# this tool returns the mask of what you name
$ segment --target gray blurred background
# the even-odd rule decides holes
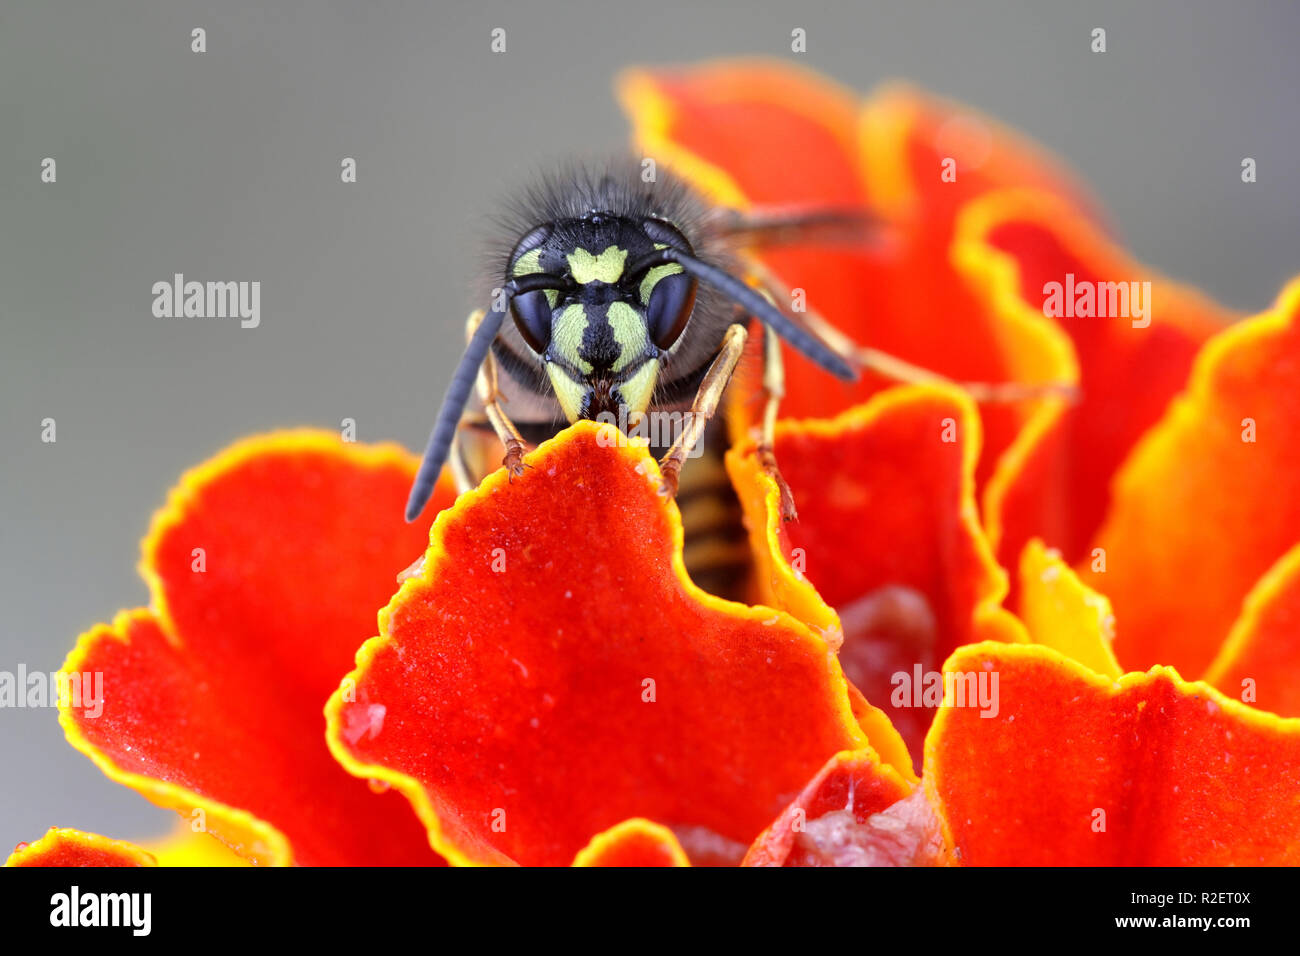
[[[1243,310],[1263,309],[1300,265],[1299,2],[810,2],[806,0],[472,3],[168,2],[65,3],[1,1],[0,14],[0,670],[56,670],[79,632],[148,597],[135,571],[140,536],[178,474],[242,435],[275,427],[357,420],[360,440],[396,439],[419,448],[457,352],[477,273],[485,210],[549,158],[619,148],[628,132],[610,89],[620,67],[748,53],[793,58],[861,91],[896,76],[982,108],[1066,156],[1103,199],[1136,257]],[[175,818],[107,779],[64,742],[53,710],[0,710],[0,854],[57,823],[134,839],[165,831]],[[154,319],[151,286],[177,272],[196,279],[262,281],[261,327],[244,331],[236,321]],[[359,182],[340,184],[340,160],[357,158]],[[1258,183],[1240,183],[1241,157],[1258,160]],[[508,53],[489,53],[491,28],[507,29]],[[1092,27],[1107,28],[1108,53],[1089,52]],[[792,28],[807,29],[808,53],[790,54]],[[190,52],[190,29],[207,28],[207,53]],[[56,158],[58,183],[41,184],[40,162]],[[42,444],[40,421],[57,419],[57,444]]]

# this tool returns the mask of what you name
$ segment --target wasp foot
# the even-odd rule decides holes
[[[506,454],[501,462],[507,468],[510,482],[515,477],[521,477],[527,469],[533,467],[524,463],[522,459],[526,447],[523,442],[517,439],[511,438],[506,442]]]
[[[669,499],[675,498],[678,491],[682,461],[674,456],[667,456],[660,462],[661,474],[661,479],[658,491],[659,495]]]
[[[773,481],[776,485],[779,493],[781,518],[785,522],[795,521],[798,517],[797,510],[792,492],[780,471],[772,447],[765,444],[759,444],[757,448],[757,457],[764,471]]]

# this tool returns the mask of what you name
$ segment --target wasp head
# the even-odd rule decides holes
[[[696,281],[673,262],[640,269],[631,266],[657,250],[673,247],[689,254],[690,244],[675,227],[662,219],[639,219],[594,212],[584,217],[543,224],[522,238],[510,256],[511,278],[545,273],[563,280],[560,288],[520,293],[511,300],[511,312],[522,337],[543,361],[556,396],[568,420],[593,419],[602,413],[641,414],[649,406],[662,362],[678,340],[694,308]]]

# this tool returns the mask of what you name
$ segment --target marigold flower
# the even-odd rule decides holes
[[[7,865],[149,865],[187,860],[214,835],[243,861],[277,864],[670,866],[1294,864],[1300,844],[1300,392],[1300,279],[1263,315],[1246,320],[1131,260],[1074,176],[1018,136],[959,106],[898,86],[862,101],[809,72],[746,60],[624,75],[619,88],[641,148],[726,205],[829,203],[868,210],[880,226],[874,236],[828,248],[764,250],[759,263],[850,339],[936,373],[905,386],[876,373],[842,386],[791,350],[775,453],[799,507],[798,522],[782,521],[780,488],[758,458],[748,380],[735,385],[727,469],[744,513],[753,567],[744,603],[701,591],[685,572],[681,515],[659,492],[655,459],[608,427],[581,421],[531,452],[522,476],[498,472],[458,499],[444,480],[423,526],[400,520],[415,461],[400,448],[356,446],[314,431],[249,438],[188,475],[153,524],[141,567],[152,601],[82,635],[64,670],[102,672],[111,691],[97,717],[62,702],[67,738],[113,778],[183,815],[177,836],[150,849],[62,829],[16,851]],[[801,143],[797,168],[769,142]],[[1012,391],[964,390],[959,383],[1001,383]],[[399,589],[394,577],[423,554]]]

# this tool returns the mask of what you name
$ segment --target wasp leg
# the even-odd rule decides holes
[[[702,437],[709,421],[716,412],[723,394],[743,353],[748,334],[744,324],[734,324],[728,328],[720,350],[704,376],[681,431],[660,461],[662,477],[660,493],[668,497],[675,496],[679,483],[679,475],[685,459]]]
[[[883,238],[887,232],[884,223],[868,211],[859,207],[793,206],[789,207],[760,207],[742,211],[728,208],[718,209],[709,215],[707,227],[717,235],[754,247],[798,243],[823,242],[831,243],[856,242]]]
[[[764,325],[763,390],[765,394],[765,403],[760,438],[756,448],[759,464],[778,487],[782,520],[789,522],[797,519],[797,511],[792,492],[779,469],[774,450],[775,428],[780,400],[784,397],[785,381],[780,337]]]
[[[449,466],[452,472],[458,495],[463,494],[475,486],[468,462],[465,456],[460,437],[460,430],[453,438],[449,456]]]
[[[942,384],[953,385],[963,390],[977,403],[1008,403],[1057,396],[1072,402],[1078,401],[1081,393],[1076,385],[1064,382],[1027,383],[1015,382],[968,382],[956,381],[876,349],[860,346],[855,350],[855,359],[860,366],[888,378],[906,384]]]
[[[491,460],[491,450],[486,446],[497,443],[496,433],[485,415],[468,411],[463,417],[454,438],[448,462],[459,495],[476,487],[496,466]]]
[[[1073,402],[1079,399],[1078,386],[1063,382],[1028,383],[1014,382],[993,383],[956,381],[877,349],[857,344],[812,309],[799,313],[783,310],[798,324],[821,340],[823,344],[850,363],[894,381],[906,384],[945,384],[963,389],[976,403],[1000,403],[1039,399],[1057,395]],[[753,257],[748,257],[747,266],[754,275],[768,287],[789,300],[792,294],[771,271]]]
[[[502,408],[494,356],[489,352],[480,368],[475,388],[483,405],[483,412],[507,452],[502,461],[511,478],[522,475],[526,465],[521,461],[527,445],[516,427]],[[467,340],[471,338],[485,314],[480,310],[471,314],[466,325]]]

